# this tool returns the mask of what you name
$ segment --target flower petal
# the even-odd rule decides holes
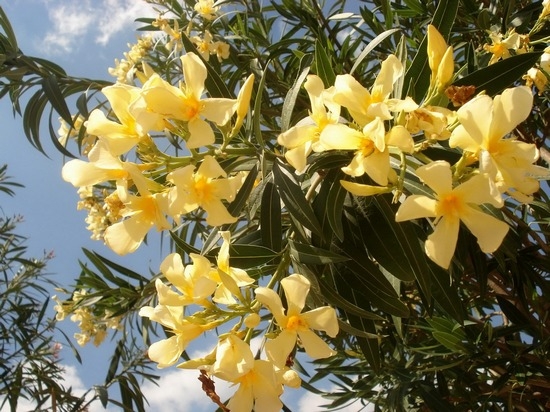
[[[147,221],[142,221],[136,214],[127,219],[109,226],[104,233],[104,240],[108,247],[118,254],[123,255],[134,252],[139,247],[148,231],[153,227],[154,223]]]
[[[287,311],[287,316],[291,316],[300,314],[305,305],[305,301],[310,289],[310,282],[303,276],[299,274],[294,274],[285,278],[280,282],[284,290],[287,301],[288,310]]]
[[[325,332],[331,337],[335,337],[338,333],[339,329],[337,317],[334,308],[327,306],[323,306],[307,312],[302,314],[301,317],[306,321],[308,325],[311,329],[320,330]]]
[[[188,122],[189,136],[188,140],[186,142],[187,147],[190,149],[195,149],[203,146],[212,145],[215,141],[215,136],[211,126],[204,120],[199,117],[194,117]]]
[[[494,120],[491,125],[491,140],[497,140],[503,137],[509,133],[520,123],[526,119],[531,112],[533,101],[533,96],[530,88],[526,86],[520,86],[518,87],[510,88],[503,91],[501,95],[494,98],[493,109]]]
[[[493,100],[488,95],[479,95],[463,105],[457,112],[457,115],[460,122],[471,137],[478,145],[482,145],[488,137],[490,132],[491,124],[493,120]]]
[[[461,215],[461,219],[474,236],[475,236],[482,251],[486,253],[492,253],[499,247],[508,231],[510,227],[506,223],[494,217],[472,207],[468,207],[466,212]]]
[[[439,195],[447,193],[452,190],[452,172],[449,163],[445,161],[436,161],[420,167],[416,170],[416,174],[432,189]]]
[[[175,335],[169,338],[153,343],[148,350],[148,355],[151,360],[158,363],[157,368],[163,368],[168,367],[177,363],[184,349],[184,342]]]
[[[205,66],[201,59],[194,53],[190,52],[181,57],[182,66],[186,89],[191,92],[196,99],[199,101],[204,89],[204,85],[207,75],[207,71]]]
[[[300,330],[298,333],[301,342],[306,352],[311,358],[315,359],[326,358],[332,356],[336,354],[336,352],[328,346],[328,344],[311,330]]]
[[[285,366],[288,356],[294,348],[297,340],[297,333],[293,330],[283,329],[279,335],[274,340],[268,340],[265,344],[265,350],[268,357],[277,367],[281,368]]]
[[[420,195],[411,195],[406,198],[399,208],[395,216],[396,222],[399,222],[426,217],[436,217],[437,201],[434,199]]]
[[[261,303],[268,308],[275,318],[276,322],[280,325],[286,325],[286,318],[284,314],[284,309],[282,305],[282,301],[277,293],[271,289],[264,287],[257,287],[255,290],[255,298]]]
[[[446,269],[450,266],[450,263],[455,251],[460,224],[460,219],[450,216],[443,216],[437,224],[434,231],[427,239],[425,243],[425,250],[428,257],[440,266]]]
[[[453,193],[462,198],[464,202],[469,203],[478,204],[489,203],[496,207],[503,207],[503,200],[496,186],[484,175],[476,175],[471,178],[454,189]]]

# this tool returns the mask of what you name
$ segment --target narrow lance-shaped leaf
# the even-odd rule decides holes
[[[273,183],[268,181],[265,185],[261,200],[260,215],[260,229],[262,241],[264,245],[277,252],[280,252],[282,248],[282,231],[281,208],[281,202],[280,197]]]
[[[282,200],[288,211],[298,222],[318,235],[322,237],[322,229],[320,224],[315,215],[311,205],[306,199],[304,194],[300,186],[297,182],[292,172],[284,166],[277,160],[273,165],[273,171],[274,181],[277,187]]]
[[[542,52],[532,52],[515,55],[476,71],[454,82],[452,86],[461,86],[472,85],[476,87],[476,92],[480,92],[484,91],[487,95],[493,96],[499,93],[506,88],[512,86],[514,82],[518,81],[540,58]]]
[[[309,73],[311,61],[312,59],[310,55],[306,55],[302,57],[300,64],[301,70],[300,74],[294,83],[292,87],[288,92],[286,96],[283,104],[281,122],[281,132],[285,131],[290,127],[290,123],[295,104],[297,98],[303,83]]]

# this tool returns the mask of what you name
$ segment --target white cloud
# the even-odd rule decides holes
[[[151,5],[142,0],[43,0],[48,13],[51,29],[44,38],[42,44],[43,49],[49,54],[55,54],[70,53],[84,37],[90,35],[96,43],[105,46],[117,34],[121,32],[135,29],[135,19],[139,17],[152,17],[157,16]]]

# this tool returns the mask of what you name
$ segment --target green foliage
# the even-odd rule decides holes
[[[202,26],[231,42],[229,59],[204,61],[208,74],[206,85],[210,97],[235,97],[242,81],[251,72],[257,76],[249,116],[240,132],[219,148],[206,149],[223,157],[222,166],[227,173],[248,172],[239,193],[227,207],[240,220],[217,229],[207,226],[201,210],[194,212],[170,232],[170,247],[184,256],[199,252],[214,261],[219,251],[219,229],[232,231],[231,264],[257,279],[270,274],[277,281],[291,272],[304,274],[312,283],[312,307],[327,303],[337,308],[342,332],[331,341],[339,355],[315,362],[315,371],[302,386],[315,392],[314,384],[328,377],[337,387],[326,394],[328,408],[371,402],[379,410],[502,410],[513,409],[542,411],[550,401],[548,393],[550,327],[548,321],[550,286],[548,185],[543,185],[529,206],[509,199],[502,212],[488,210],[511,226],[502,246],[493,254],[483,253],[470,233],[462,227],[450,270],[441,269],[425,256],[423,244],[432,229],[429,221],[395,222],[396,203],[404,192],[424,195],[430,191],[409,172],[419,164],[401,162],[401,174],[408,177],[395,195],[357,196],[347,192],[339,182],[346,179],[341,168],[350,162],[350,153],[336,151],[310,154],[308,169],[299,174],[285,162],[277,136],[310,114],[311,106],[303,85],[309,73],[317,74],[328,89],[339,74],[350,73],[368,89],[378,74],[381,60],[395,52],[408,68],[397,95],[429,100],[430,71],[424,26],[431,22],[455,48],[455,78],[452,86],[471,86],[492,96],[523,81],[521,76],[539,60],[548,32],[547,23],[537,31],[531,52],[517,54],[491,65],[482,45],[490,42],[487,31],[493,26],[527,35],[541,10],[539,3],[502,1],[482,2],[459,0],[434,2],[373,0],[357,2],[343,0],[330,2],[275,0],[268,4],[258,1],[223,1],[235,9]],[[136,315],[140,307],[154,302],[156,274],[138,274],[88,250],[76,288],[89,291],[82,304],[90,306],[96,316],[122,316],[123,327],[105,382],[95,389],[103,405],[112,402],[127,410],[146,410],[138,379],[154,380],[148,360],[140,355],[136,330],[143,334],[146,346],[157,330]],[[29,89],[39,88],[29,99],[23,114],[24,131],[36,148],[43,150],[37,130],[48,102],[68,124],[74,116],[64,101],[85,89],[98,90],[103,84],[69,77],[56,65],[21,54],[6,16],[1,14],[3,59],[1,96],[8,95],[20,114],[19,97]],[[540,165],[548,166],[548,90],[536,94],[533,112],[513,133],[523,142],[535,144],[541,153]],[[181,79],[181,68],[172,62],[170,51],[159,46],[143,58],[152,68],[174,84]],[[193,2],[150,1],[174,15],[181,29],[187,26]],[[421,153],[427,160],[447,160],[456,167],[461,155],[442,142]],[[183,47],[188,51],[196,50],[193,41],[182,31]],[[88,95],[77,103],[78,113],[87,114]],[[158,30],[151,19],[140,19],[144,30]],[[118,383],[121,401],[114,399],[107,389]],[[155,178],[162,183],[173,164],[165,159],[166,171]],[[172,154],[182,152],[174,132]],[[446,96],[439,95],[439,103],[453,109]],[[353,181],[372,185],[369,178],[359,177]],[[345,110],[340,113],[345,122],[353,122]],[[392,154],[393,165],[403,160]]]

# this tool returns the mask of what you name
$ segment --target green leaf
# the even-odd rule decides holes
[[[457,321],[462,323],[465,318],[465,310],[462,302],[458,294],[456,284],[451,282],[449,275],[445,270],[433,264],[429,264],[430,268],[432,281],[432,294],[436,302],[451,316]]]
[[[290,126],[291,119],[295,104],[302,85],[310,71],[311,63],[311,59],[312,59],[310,55],[306,55],[300,60],[301,73],[295,81],[292,87],[288,92],[285,98],[283,105],[281,117],[281,132],[285,132]]]
[[[390,29],[383,32],[378,35],[372,40],[369,43],[356,59],[354,64],[351,69],[349,74],[353,74],[355,70],[370,52],[377,46],[385,39],[390,36],[396,32],[400,31],[399,27],[398,28]]]
[[[476,87],[476,92],[480,92],[485,91],[486,94],[493,96],[499,93],[506,88],[510,87],[524,75],[540,58],[542,52],[532,52],[515,55],[476,71],[454,82],[452,86],[459,86],[472,85]]]
[[[407,71],[405,77],[405,83],[404,92],[413,93],[412,99],[419,101],[428,90],[431,72],[428,62],[427,51],[427,36],[425,36],[420,45],[411,65]],[[436,27],[443,37],[447,39],[452,28],[457,14],[460,0],[448,0],[439,2],[431,24]]]
[[[44,93],[52,106],[58,113],[63,119],[66,122],[70,125],[72,125],[72,119],[71,114],[68,108],[64,97],[58,82],[59,80],[56,76],[50,75],[42,79],[42,86]]]
[[[405,317],[409,317],[409,309],[399,298],[393,287],[389,281],[364,252],[361,253],[357,250],[351,250],[348,248],[340,252],[351,259],[341,265],[350,271],[347,281],[352,284],[357,288],[357,293],[363,294],[370,302],[374,306],[386,312],[396,316]]]
[[[227,209],[230,214],[234,216],[238,216],[243,208],[246,204],[250,195],[250,194],[254,187],[258,173],[258,167],[255,165],[248,173],[245,180],[241,186],[234,200],[228,205]]]
[[[307,244],[305,244],[289,240],[290,252],[293,259],[298,262],[304,264],[309,264],[320,265],[348,261],[349,258],[330,251]]]
[[[279,254],[266,247],[258,245],[251,245],[232,243],[229,248],[230,266],[233,266],[244,269],[252,268],[273,263],[279,258]],[[211,249],[206,256],[213,260],[217,256],[220,248],[216,247]]]
[[[322,237],[322,228],[314,213],[311,205],[306,199],[304,194],[293,173],[278,160],[273,165],[273,171],[274,181],[283,202],[289,213],[302,225],[309,229],[316,234]]]
[[[9,20],[2,7],[0,5],[0,25],[3,29],[10,44],[12,50],[15,52],[19,49],[16,36],[11,25]]]
[[[260,213],[260,231],[263,245],[277,252],[282,251],[282,231],[281,208],[281,202],[280,197],[273,183],[271,182],[267,182],[264,187],[261,200]]]
[[[318,38],[315,43],[315,66],[317,74],[322,80],[325,86],[328,87],[334,84],[336,77],[334,70],[334,65],[328,53],[327,52],[326,47]]]

